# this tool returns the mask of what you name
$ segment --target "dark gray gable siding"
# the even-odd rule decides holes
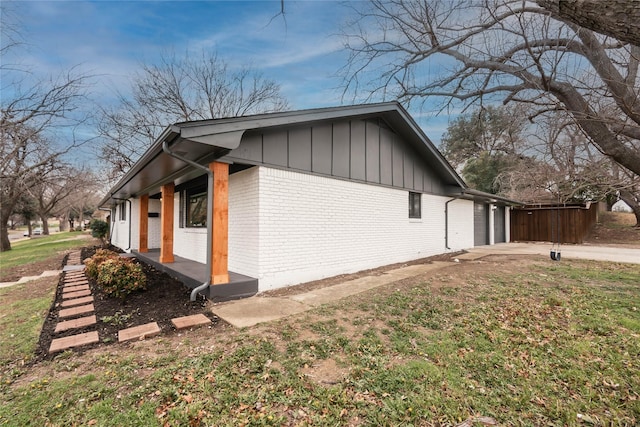
[[[335,121],[331,123],[318,123],[304,127],[246,132],[238,148],[230,152],[226,158],[237,163],[244,163],[276,167],[405,189],[420,192],[445,195],[444,184],[426,161],[421,157],[404,141],[381,121],[373,120],[354,119]]]

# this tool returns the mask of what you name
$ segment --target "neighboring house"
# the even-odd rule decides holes
[[[111,243],[181,278],[192,287],[204,283],[197,290],[214,299],[235,298],[290,285],[487,244],[509,241],[509,200],[469,189],[406,111],[397,102],[274,113],[234,118],[178,123],[167,128],[161,136],[99,204],[112,209]]]
[[[614,212],[625,212],[629,213],[633,211],[629,205],[625,202],[623,200],[619,200],[615,203],[614,203],[611,210]]]

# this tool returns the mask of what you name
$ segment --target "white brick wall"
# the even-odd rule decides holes
[[[446,252],[445,243],[445,202],[451,198],[422,194],[422,219],[408,219],[408,191],[262,167],[254,167],[229,176],[229,270],[259,279],[260,291],[276,288],[393,263],[416,259]],[[449,251],[473,247],[473,201],[456,200],[449,203]],[[206,229],[179,228],[180,193],[175,194],[174,254],[206,264]],[[149,248],[160,247],[160,218],[149,218]],[[128,223],[116,220],[115,244],[123,248],[127,247]],[[134,219],[137,224],[139,201],[133,200],[132,214],[126,220]],[[160,200],[150,200],[149,212],[160,212]],[[138,248],[137,225],[132,230],[132,248]]]
[[[193,260],[201,263],[206,264],[206,254],[207,232],[206,228],[180,228],[179,225],[180,212],[179,208],[181,201],[181,193],[176,192],[174,199],[174,255]]]
[[[159,216],[155,218],[148,218],[148,249],[159,249],[161,241],[160,234],[161,236],[161,220]],[[160,200],[156,199],[149,199],[149,207],[148,209],[149,213],[161,213],[161,204]]]
[[[427,195],[422,195],[422,220],[408,219],[408,191],[400,190],[262,167],[259,178],[259,208],[260,212],[259,233],[260,273],[258,277],[261,291],[392,263],[406,261],[445,252],[444,225],[444,204],[449,198]],[[455,201],[449,205],[454,220],[450,223],[452,229],[466,219],[467,226],[450,240],[450,248],[455,249],[473,246],[473,202]]]
[[[474,207],[474,201],[457,199],[449,203],[448,208],[449,212],[448,225],[449,236],[448,237],[450,250],[455,252],[464,249],[474,247],[474,225],[473,221]]]
[[[252,277],[259,277],[259,226],[258,222],[259,200],[259,167],[255,167],[230,175],[229,180],[229,270]]]

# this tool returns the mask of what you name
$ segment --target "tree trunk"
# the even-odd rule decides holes
[[[49,235],[48,219],[47,215],[40,215],[41,220],[43,225],[42,226],[42,234],[45,235]]]
[[[15,206],[15,202],[8,202],[4,199],[3,202],[0,206],[0,252],[3,252],[11,250],[11,244],[9,239],[8,228],[8,222],[12,212]]]
[[[67,214],[66,214],[59,216],[59,230],[60,232],[67,231]]]
[[[640,197],[627,190],[620,191],[620,197],[626,204],[630,206],[636,218],[636,222],[635,227],[640,227]]]
[[[621,41],[640,46],[640,3],[636,0],[536,0],[537,4],[550,12],[552,16],[566,22],[570,22],[599,33],[613,37]]]
[[[9,240],[8,233],[7,221],[3,221],[0,225],[0,252],[3,252],[11,250],[11,245]]]

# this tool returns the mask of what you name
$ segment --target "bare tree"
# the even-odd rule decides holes
[[[78,115],[76,110],[85,98],[85,88],[89,76],[70,72],[56,78],[38,82],[25,88],[19,81],[14,84],[12,93],[3,93],[0,115],[0,195],[2,202],[0,209],[0,252],[12,249],[8,237],[7,224],[20,195],[39,181],[39,174],[44,170],[55,168],[61,158],[83,142],[74,139],[73,129],[85,120],[84,116]],[[50,137],[63,129],[67,132],[59,132],[67,140],[61,144],[54,143]]]
[[[18,17],[13,8],[14,4],[10,2],[0,2],[0,55],[3,59],[0,63],[0,71],[5,71],[14,68],[15,64],[6,64],[6,54],[23,44],[22,36],[18,20]]]
[[[621,41],[630,43],[640,46],[640,0],[536,0],[537,4],[552,13],[555,18],[613,37]]]
[[[580,128],[565,116],[556,112],[547,112],[536,116],[536,123],[529,128],[527,137],[519,148],[522,154],[526,154],[530,161],[521,163],[512,169],[503,171],[498,177],[501,193],[508,197],[512,197],[525,202],[536,203],[544,201],[565,203],[579,201],[600,201],[637,191],[637,176],[626,169],[621,167],[598,151],[587,139]]]
[[[84,215],[88,212],[93,212],[97,207],[100,200],[103,195],[100,190],[100,181],[96,175],[86,170],[82,170],[72,176],[69,182],[73,186],[74,190],[63,201],[59,207],[55,212],[60,220],[61,228],[67,228],[67,220],[69,226],[72,226],[72,220],[77,219],[82,224],[84,221]]]
[[[444,108],[454,106],[456,100],[468,105],[475,102],[516,101],[536,104],[543,108],[565,111],[581,128],[598,149],[635,174],[640,174],[640,112],[639,77],[640,47],[602,36],[575,24],[557,20],[545,9],[524,0],[438,0],[418,2],[406,0],[374,0],[365,4],[358,4],[358,19],[345,30],[346,46],[351,53],[344,75],[345,92],[368,93],[370,97],[396,98],[408,102],[423,102],[435,96],[445,100]],[[439,57],[441,66],[431,61]]]
[[[91,190],[95,191],[95,182],[92,174],[83,168],[79,169],[59,162],[52,162],[52,164],[41,167],[35,174],[35,182],[26,190],[36,202],[38,214],[43,224],[43,235],[49,235],[48,219],[68,210],[71,205],[87,206],[91,199]]]
[[[246,67],[235,70],[215,54],[204,52],[198,57],[189,56],[178,57],[174,54],[164,55],[158,65],[144,65],[141,72],[132,81],[132,97],[121,95],[118,107],[103,110],[99,126],[100,132],[104,139],[101,156],[110,165],[116,176],[128,170],[168,125],[175,122],[241,116],[265,112],[280,111],[287,108],[287,102],[281,94],[277,83],[264,77],[254,69]]]

